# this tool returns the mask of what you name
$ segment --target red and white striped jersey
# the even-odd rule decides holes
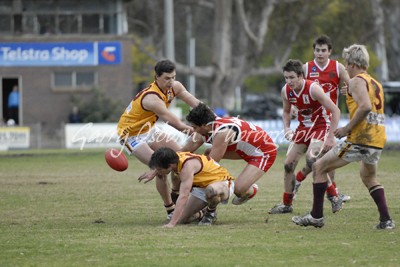
[[[217,117],[213,123],[212,121],[212,130],[209,135],[205,136],[205,142],[213,144],[213,137],[218,133],[222,131],[232,129],[235,135],[236,136],[230,139],[227,149],[227,151],[234,151],[240,156],[245,159],[249,157],[258,157],[276,150],[277,148],[273,141],[267,133],[260,127],[235,117]]]
[[[340,80],[339,75],[339,64],[337,61],[329,59],[327,65],[321,68],[316,64],[315,60],[307,62],[305,69],[305,78],[319,83],[324,90],[325,93],[330,97],[333,102],[337,105],[338,101]]]
[[[313,84],[317,84],[313,81],[309,80],[303,80],[303,86],[300,92],[297,93],[286,84],[282,89],[287,100],[294,106],[298,109],[298,114],[299,127],[312,127],[315,125],[330,125],[329,112],[316,100],[312,96]]]

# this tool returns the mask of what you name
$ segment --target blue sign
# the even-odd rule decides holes
[[[121,64],[121,42],[75,42],[73,43],[0,43],[0,66],[89,66],[104,65]]]

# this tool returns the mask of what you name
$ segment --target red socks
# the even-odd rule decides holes
[[[305,177],[301,171],[299,171],[296,176],[296,180],[299,182],[303,182],[301,181],[305,180],[306,176]]]
[[[283,204],[287,206],[291,206],[292,205],[293,197],[293,193],[289,193],[285,192],[283,194]]]

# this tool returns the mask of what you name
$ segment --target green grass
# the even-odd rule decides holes
[[[219,205],[218,221],[213,227],[200,227],[196,225],[186,225],[167,230],[161,227],[166,215],[161,200],[156,191],[154,182],[142,185],[136,178],[148,168],[131,157],[129,169],[122,173],[113,172],[105,163],[102,150],[65,151],[60,150],[39,152],[20,151],[0,154],[0,266],[308,266],[400,266],[400,239],[398,231],[377,231],[372,229],[378,222],[378,213],[375,205],[359,178],[357,162],[337,171],[337,183],[341,191],[353,197],[338,214],[331,214],[329,202],[325,204],[325,225],[322,229],[298,227],[291,222],[291,216],[305,213],[311,209],[312,199],[311,176],[304,182],[295,201],[293,214],[267,215],[268,208],[281,201],[283,186],[283,169],[284,151],[280,151],[276,162],[272,168],[259,182],[260,190],[256,198],[241,206]],[[400,204],[400,175],[397,169],[399,163],[400,152],[384,151],[379,166],[379,179],[385,187],[387,199],[392,217],[399,222]],[[232,174],[237,175],[244,166],[244,161],[222,161]]]

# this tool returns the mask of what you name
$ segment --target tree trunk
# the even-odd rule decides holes
[[[378,69],[378,73],[379,77],[378,78],[382,81],[386,81],[389,79],[388,62],[386,53],[386,49],[384,19],[384,14],[383,9],[381,3],[383,2],[380,0],[371,0],[372,10],[374,18],[375,30],[378,38],[375,44],[375,52],[380,60],[381,63]]]
[[[231,28],[232,6],[232,0],[220,0],[215,2],[214,39],[212,53],[213,53],[212,58],[214,70],[212,77],[212,81],[209,90],[209,102],[212,107],[220,107],[229,108],[226,103],[230,102],[228,99],[233,96],[229,94],[229,90],[221,87],[229,76],[229,71],[231,67]]]

